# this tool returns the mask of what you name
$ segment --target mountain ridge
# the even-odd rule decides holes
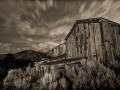
[[[35,61],[40,61],[42,58],[46,58],[46,54],[42,52],[29,49],[30,50],[25,50],[15,53],[11,53],[12,55],[14,55],[15,59],[22,59],[27,60],[32,59],[30,60],[37,62]],[[10,53],[8,53],[6,54],[0,54],[0,60],[4,60],[4,59],[6,56],[8,54],[10,54]]]

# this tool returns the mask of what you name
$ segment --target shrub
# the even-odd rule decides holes
[[[120,80],[119,76],[116,75],[114,71],[109,68],[107,68],[100,63],[98,59],[98,61],[96,60],[89,61],[83,60],[81,62],[82,67],[78,68],[80,69],[76,68],[76,66],[72,65],[70,70],[69,68],[71,67],[66,67],[66,73],[69,78],[70,78],[73,83],[73,87],[75,90],[82,89],[115,89],[120,88]],[[77,74],[76,72],[77,70]]]
[[[100,90],[107,89],[111,90],[116,89],[120,89],[120,74],[115,72],[116,68],[118,71],[119,64],[118,62],[114,62],[108,64],[108,66],[104,66],[100,61],[95,59],[90,61],[85,60],[87,59],[84,59],[80,60],[81,65],[65,65],[65,70],[62,70],[56,69],[55,65],[50,66],[44,65],[46,66],[42,66],[41,63],[37,63],[36,62],[35,67],[31,68],[29,65],[26,69],[27,70],[17,69],[11,70],[9,71],[7,76],[4,80],[4,86],[7,87],[11,87],[19,89],[30,90],[85,90],[83,89],[89,90],[98,89]],[[117,66],[116,64],[117,63]]]
[[[39,70],[36,70],[36,68],[31,68],[29,65],[24,72],[22,69],[14,69],[9,71],[7,76],[4,80],[4,86],[7,87],[12,86],[17,88],[19,89],[23,88],[21,89],[29,89],[31,85],[31,83],[33,83],[37,81],[38,78],[39,80],[40,76]]]

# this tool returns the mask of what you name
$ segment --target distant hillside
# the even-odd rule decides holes
[[[10,69],[20,68],[24,68],[28,66],[28,64],[32,64],[31,65],[32,68],[34,66],[34,62],[38,62],[39,61],[43,58],[47,58],[46,57],[45,53],[39,52],[40,51],[29,50],[25,50],[17,53],[1,54],[0,55],[0,81],[1,81],[5,78],[7,74]]]
[[[17,59],[22,59],[27,60],[31,59],[33,61],[40,61],[42,59],[40,58],[45,58],[46,56],[46,54],[38,51],[30,50],[26,50],[16,53],[13,54],[16,60]],[[7,54],[1,54],[0,56],[0,60],[4,60],[4,59]]]
[[[19,52],[15,54],[14,53],[15,59],[23,59],[27,60],[31,59],[33,61],[40,61],[42,57],[43,58],[47,56],[43,53],[37,51],[31,50],[27,50]]]
[[[4,57],[7,55],[5,54],[0,54],[0,60],[4,60]]]

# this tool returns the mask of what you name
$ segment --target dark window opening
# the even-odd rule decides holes
[[[77,46],[77,53],[79,51]]]
[[[52,50],[52,54],[54,51],[55,50]]]
[[[78,46],[78,37],[76,37],[75,40],[75,46]]]
[[[90,36],[90,31],[89,33],[89,38]]]
[[[54,56],[54,50],[52,50],[52,56]]]
[[[120,27],[118,30],[118,34],[120,35]]]
[[[84,29],[86,29],[86,27],[84,23],[83,26],[84,24]]]
[[[83,34],[81,34],[80,37],[80,44],[83,44]]]
[[[80,47],[80,52],[82,55],[82,47]]]

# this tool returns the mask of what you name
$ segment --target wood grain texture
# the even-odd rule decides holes
[[[89,23],[88,28],[89,37],[88,38],[88,60],[91,60],[91,43],[90,45],[91,37],[91,23]]]
[[[99,19],[93,20],[81,20],[77,22],[74,26],[74,27],[69,36],[66,40],[67,44],[66,49],[67,55],[68,53],[67,57],[72,58],[80,57],[85,56],[89,57],[88,58],[88,60],[91,60],[92,58],[102,60],[104,62],[106,62],[108,60],[112,60],[116,58],[116,56],[120,57],[120,33],[119,35],[120,30],[120,26],[118,24],[112,23],[109,20],[105,19],[101,19],[101,21],[99,17]],[[78,37],[78,45],[75,44],[77,44],[75,38]]]

